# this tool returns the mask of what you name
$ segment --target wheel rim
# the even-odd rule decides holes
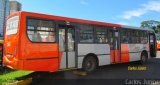
[[[95,58],[91,57],[87,57],[83,63],[83,69],[87,72],[91,72],[95,70],[97,66],[96,62],[97,64],[97,62]]]
[[[89,71],[93,66],[93,62],[92,61],[88,61],[86,65],[86,67]]]

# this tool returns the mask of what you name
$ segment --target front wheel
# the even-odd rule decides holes
[[[83,70],[87,72],[91,72],[95,70],[97,67],[97,61],[94,57],[90,56],[89,56],[85,58],[83,64]]]

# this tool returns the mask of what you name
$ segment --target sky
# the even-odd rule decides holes
[[[22,5],[22,10],[24,11],[40,13],[61,16],[76,18],[88,20],[91,20],[105,22],[120,24],[124,25],[135,26],[139,27],[141,22],[147,20],[155,20],[160,21],[160,0],[16,0],[19,1]]]

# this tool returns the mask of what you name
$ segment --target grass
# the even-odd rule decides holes
[[[0,75],[0,83],[1,81],[0,85],[2,82],[3,84],[6,83],[12,82],[16,81],[17,78],[25,76],[33,72],[31,71],[14,71],[12,72],[6,73],[2,75]]]

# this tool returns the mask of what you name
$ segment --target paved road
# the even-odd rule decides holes
[[[157,79],[160,80],[160,56],[160,52],[158,52],[156,58],[153,58],[149,59],[147,64],[145,65],[141,65],[137,62],[128,63],[122,64],[118,64],[106,66],[100,67],[93,73],[91,73],[85,76],[81,76],[76,74],[73,74],[73,71],[69,71],[52,73],[41,73],[41,75],[37,77],[33,78],[33,83],[32,81],[31,85],[48,85],[52,84],[57,85],[66,85],[66,84],[70,85],[74,84],[73,85],[77,84],[82,85],[95,85],[99,84],[104,85],[108,84],[109,85],[115,84],[116,85],[133,84],[140,85],[138,84],[143,84],[144,85],[144,81],[146,85],[149,85],[153,80],[154,84],[156,79],[157,82]],[[132,68],[133,67],[138,67],[142,68],[142,70],[138,69],[139,70],[128,70],[128,67]],[[159,85],[160,83],[160,81],[159,80]],[[148,80],[145,79],[150,79]]]

